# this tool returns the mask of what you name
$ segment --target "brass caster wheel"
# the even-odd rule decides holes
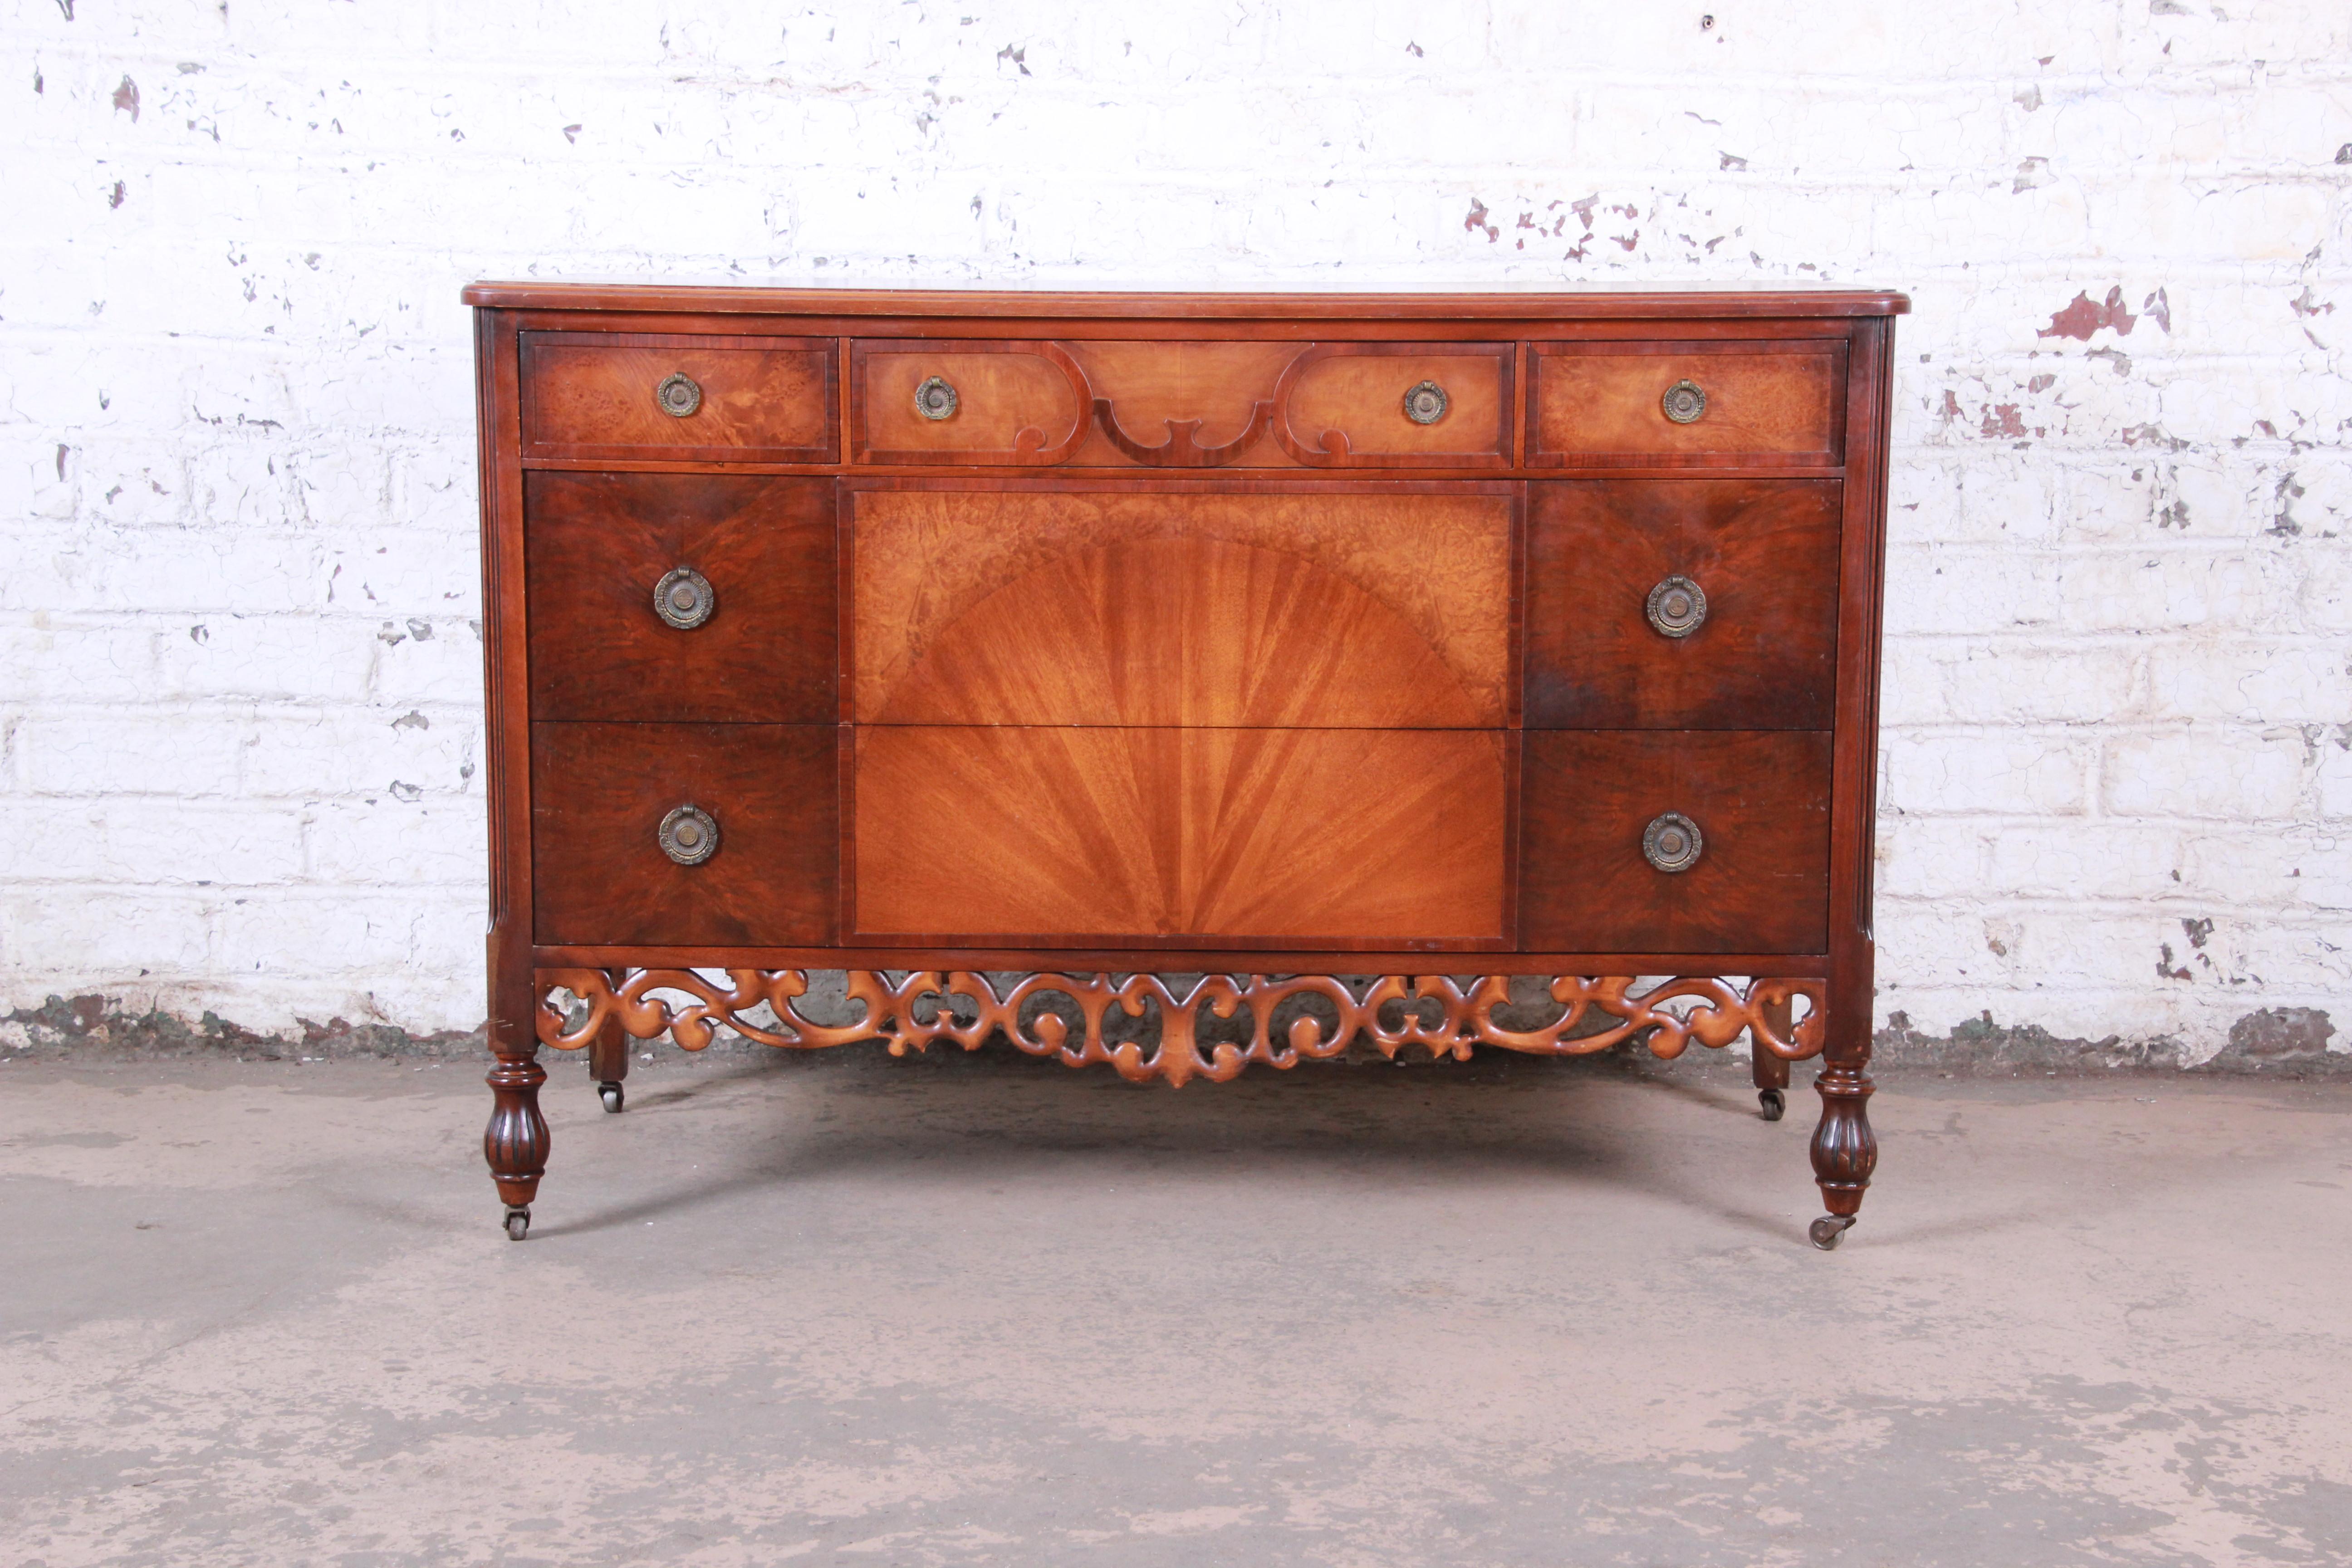
[[[604,1081],[598,1084],[599,1093],[605,1111],[609,1113],[620,1113],[625,1108],[624,1084],[617,1081]]]
[[[508,1207],[504,1223],[506,1233],[511,1241],[521,1241],[527,1237],[531,1213],[526,1205]]]
[[[1824,1215],[1811,1223],[1809,1235],[1813,1246],[1821,1250],[1833,1250],[1839,1246],[1844,1233],[1857,1222],[1855,1216],[1842,1216]]]
[[[1761,1119],[1769,1122],[1778,1121],[1784,1117],[1786,1107],[1785,1092],[1778,1089],[1766,1089],[1759,1091]]]

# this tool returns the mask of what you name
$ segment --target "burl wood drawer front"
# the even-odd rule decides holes
[[[571,474],[539,471],[524,476],[524,539],[531,711],[541,719],[829,722],[836,718],[836,540],[831,479],[681,474]]]
[[[1523,949],[1588,952],[1820,952],[1827,944],[1831,736],[1815,732],[1528,731],[1523,737],[1520,944]],[[1698,858],[1685,870],[1661,870],[1645,851],[1645,834],[1668,813],[1696,826]],[[1654,847],[1669,861],[1689,847],[1662,825]]]
[[[1843,461],[1846,346],[1842,339],[1761,342],[1539,342],[1530,346],[1530,466],[1725,467],[1771,465],[1838,465]]]
[[[1527,556],[1525,722],[1531,727],[1763,729],[1826,730],[1833,719],[1839,544],[1843,492],[1841,480],[1692,479],[1543,480],[1530,486]]]
[[[1515,348],[1511,343],[1101,341],[955,342],[860,340],[851,349],[853,460],[865,464],[1066,465],[1168,468],[1260,468],[1507,467]]]
[[[866,723],[1171,725],[1486,728],[1508,723],[1516,688],[1511,607],[1517,487],[1491,484],[1289,487],[1246,494],[1171,487],[1051,490],[942,482],[850,492],[850,718]]]
[[[837,726],[536,723],[531,726],[531,837],[535,939],[541,943],[775,944],[827,943],[835,940],[838,877]],[[684,854],[710,851],[698,864],[681,864],[663,845],[664,819],[689,805],[715,823],[715,848],[694,836],[674,841]]]
[[[523,456],[531,458],[829,462],[835,459],[835,346],[830,340],[527,331],[520,335]]]
[[[877,727],[855,730],[854,918],[857,934],[876,941],[932,937],[1062,945],[1112,942],[1245,946],[1252,942],[1496,944],[1506,936],[1507,787],[1514,741],[1500,731]]]

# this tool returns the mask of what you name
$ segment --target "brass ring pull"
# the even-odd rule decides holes
[[[943,377],[933,375],[921,383],[915,392],[915,405],[919,414],[927,420],[942,421],[949,419],[957,412],[960,401],[956,388]]]
[[[682,419],[694,415],[702,405],[703,393],[698,383],[680,371],[672,374],[660,382],[655,390],[656,403],[665,414]]]
[[[719,847],[719,824],[713,816],[690,803],[675,807],[664,816],[657,830],[657,842],[667,857],[680,866],[697,866],[709,859]]]
[[[1646,618],[1654,630],[1666,637],[1678,639],[1691,636],[1704,624],[1709,610],[1705,594],[1694,580],[1676,574],[1663,579],[1650,591],[1645,603]]]
[[[707,578],[690,567],[678,566],[665,574],[656,584],[654,594],[654,609],[662,621],[675,629],[690,630],[704,625],[715,611],[715,592]]]
[[[1707,403],[1706,394],[1696,382],[1686,379],[1678,382],[1665,391],[1662,399],[1663,413],[1671,422],[1686,425],[1696,422],[1706,414]]]
[[[1450,406],[1450,398],[1441,385],[1433,380],[1424,380],[1407,391],[1403,399],[1403,412],[1410,420],[1423,426],[1433,425],[1444,416]]]
[[[1684,872],[1697,863],[1704,850],[1704,838],[1696,822],[1678,812],[1666,812],[1654,818],[1646,826],[1642,838],[1643,858],[1657,870],[1669,874]]]

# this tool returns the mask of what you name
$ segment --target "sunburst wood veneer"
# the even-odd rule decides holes
[[[1876,1157],[1867,1119],[1878,631],[1894,294],[1330,296],[874,293],[477,284],[491,864],[489,1166],[521,1237],[548,1152],[538,1048],[583,1047],[615,1110],[633,1037],[704,1046],[721,1026],[781,1046],[1011,1039],[1023,1051],[1172,1084],[1372,1048],[1580,1054],[1636,1041],[1660,1056],[1748,1038],[1767,1115],[1778,1113],[1791,1058],[1821,1055],[1817,1245],[1832,1246],[1856,1213]],[[849,970],[862,1021],[821,1026],[798,1008],[809,965]],[[1543,1024],[1504,1007],[1512,975],[1554,974]],[[687,583],[691,616],[653,594]],[[1001,990],[980,972],[1032,972]]]

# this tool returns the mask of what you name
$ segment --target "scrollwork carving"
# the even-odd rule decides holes
[[[1093,403],[1097,425],[1117,448],[1140,465],[1163,468],[1212,468],[1234,464],[1264,436],[1274,421],[1274,404],[1264,400],[1255,403],[1249,425],[1232,441],[1207,448],[1197,444],[1196,436],[1204,420],[1165,419],[1168,439],[1158,447],[1144,447],[1123,430],[1117,421],[1110,400],[1098,397]]]
[[[1589,1055],[1640,1037],[1656,1058],[1675,1058],[1692,1043],[1720,1049],[1747,1031],[1757,1047],[1786,1060],[1808,1058],[1822,1050],[1822,981],[1767,977],[1740,987],[1717,978],[1675,978],[1635,994],[1633,977],[1555,977],[1547,991],[1559,1016],[1534,1029],[1511,1029],[1493,1016],[1510,1001],[1508,975],[1483,975],[1465,988],[1449,976],[1379,976],[1360,995],[1332,976],[1204,975],[1179,994],[1157,975],[1028,974],[1002,993],[975,973],[910,972],[895,984],[877,971],[850,971],[847,995],[866,1010],[859,1023],[831,1026],[808,1018],[797,1006],[808,987],[803,971],[726,970],[723,983],[698,970],[634,970],[616,987],[602,969],[539,971],[538,1039],[553,1048],[576,1049],[591,1044],[609,1021],[640,1039],[668,1032],[683,1049],[705,1049],[721,1026],[756,1042],[785,1048],[819,1048],[879,1039],[894,1056],[944,1039],[971,1051],[1000,1030],[1021,1051],[1076,1068],[1106,1063],[1132,1081],[1234,1080],[1252,1063],[1281,1069],[1339,1055],[1360,1037],[1389,1058],[1411,1046],[1463,1060],[1480,1044],[1537,1055]],[[1157,1041],[1110,1040],[1104,1026],[1114,1008],[1135,1019],[1158,1011]],[[1202,1008],[1222,1021],[1247,1010],[1247,1039],[1203,1039]],[[1025,1004],[1041,995],[1065,997],[1079,1016],[1076,1027],[1055,1010],[1023,1018]],[[1324,1016],[1302,1012],[1276,1037],[1277,1008],[1293,997],[1319,999]],[[1803,996],[1811,1011],[1792,1026],[1774,1026],[1789,1003]],[[551,994],[560,987],[586,1006],[577,1018]],[[747,1017],[765,1005],[773,1025]],[[682,1004],[656,994],[683,993]]]

